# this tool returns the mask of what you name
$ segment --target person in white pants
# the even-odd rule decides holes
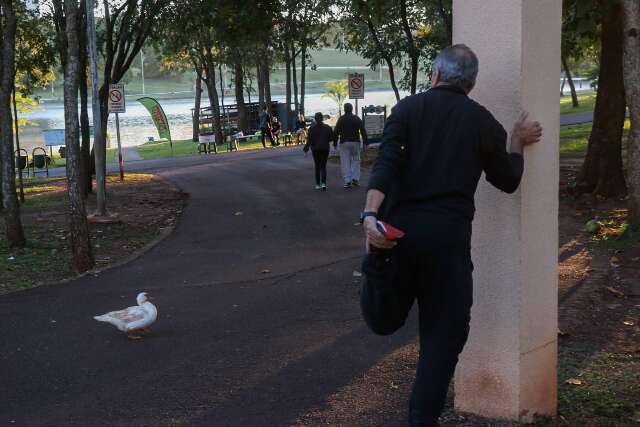
[[[361,143],[367,143],[367,134],[362,121],[359,117],[353,114],[353,106],[349,103],[344,103],[344,114],[339,119],[335,128],[335,134],[334,149],[339,144],[341,171],[344,182],[344,188],[348,188],[359,185],[360,175],[360,155]]]

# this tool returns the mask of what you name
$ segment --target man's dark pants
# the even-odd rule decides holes
[[[436,425],[445,403],[448,387],[454,372],[457,362],[468,336],[472,298],[472,264],[470,254],[471,222],[467,219],[453,217],[450,212],[437,212],[415,206],[395,208],[387,221],[407,233],[394,250],[389,268],[379,269],[374,262],[376,255],[366,257],[362,268],[367,278],[361,293],[361,304],[364,317],[369,327],[377,334],[388,335],[402,327],[413,304],[417,299],[419,311],[420,353],[416,377],[411,396],[409,421],[412,426],[427,426]]]
[[[265,147],[266,149],[265,138],[266,137],[268,137],[272,146],[276,146],[270,129],[268,128],[261,128],[261,141],[264,149]]]

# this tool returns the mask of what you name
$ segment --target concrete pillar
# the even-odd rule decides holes
[[[479,56],[480,68],[477,84],[470,96],[489,109],[509,132],[522,109],[529,111],[532,118],[541,122],[545,132],[542,141],[525,151],[525,172],[520,189],[513,195],[504,194],[489,186],[483,179],[476,195],[477,212],[473,230],[474,286],[474,302],[470,337],[457,370],[455,381],[456,409],[485,416],[527,422],[535,415],[554,415],[556,411],[557,389],[556,371],[557,355],[557,292],[559,141],[559,103],[558,80],[560,72],[561,0],[454,0],[454,43],[466,43]]]

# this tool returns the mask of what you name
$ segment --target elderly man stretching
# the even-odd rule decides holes
[[[474,196],[482,171],[490,183],[504,192],[511,193],[518,188],[523,171],[523,147],[539,141],[543,130],[537,122],[530,122],[524,113],[513,127],[509,151],[507,151],[507,133],[490,112],[467,96],[474,86],[478,70],[478,58],[466,45],[455,45],[445,49],[436,57],[431,90],[401,100],[394,108],[385,126],[381,147],[370,178],[365,207],[362,216],[368,251],[363,263],[365,278],[361,298],[363,315],[369,327],[377,334],[391,334],[402,326],[413,304],[417,299],[419,312],[420,356],[410,402],[410,426],[436,426],[444,406],[448,387],[468,335],[472,300],[472,265],[470,253],[471,228],[474,212]],[[375,225],[379,217],[407,234],[397,243],[387,239]]]

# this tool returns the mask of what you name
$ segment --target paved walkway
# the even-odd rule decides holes
[[[123,159],[125,162],[130,161],[136,161],[143,160],[143,159],[138,152],[137,147],[133,146],[128,146],[130,147],[123,147]],[[116,153],[115,160],[114,158],[115,163],[118,163],[118,157]]]
[[[392,337],[375,337],[366,330],[359,313],[357,271],[363,243],[360,228],[354,225],[365,194],[363,189],[345,191],[339,187],[338,167],[330,163],[328,193],[312,190],[312,161],[297,148],[157,161],[133,162],[138,170],[155,170],[173,164],[159,173],[190,193],[189,203],[174,233],[144,256],[129,264],[64,284],[43,287],[0,297],[0,425],[35,426],[201,425],[206,426],[365,425],[405,426],[407,396],[415,353],[415,319],[400,333]],[[132,304],[137,293],[144,290],[154,295],[160,315],[151,335],[141,342],[130,342],[113,327],[94,321],[91,316]]]
[[[565,114],[560,116],[560,124],[561,126],[578,124],[589,123],[593,121],[593,112],[584,112],[580,113],[575,113]]]

